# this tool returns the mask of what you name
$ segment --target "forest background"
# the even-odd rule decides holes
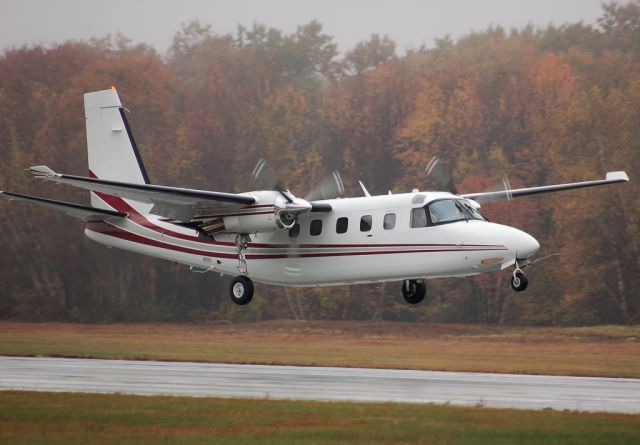
[[[51,211],[19,203],[0,202],[0,319],[94,322],[301,319],[392,320],[539,325],[640,323],[640,2],[605,4],[596,25],[577,24],[510,30],[494,27],[453,41],[445,36],[433,45],[399,54],[392,40],[375,34],[342,55],[318,22],[307,23],[290,35],[258,24],[224,36],[197,22],[186,24],[176,34],[167,54],[159,54],[148,45],[132,45],[124,36],[8,49],[0,55],[0,189],[88,204],[88,195],[78,190],[39,184],[24,169],[38,163],[69,174],[86,174],[86,146],[82,94],[116,85],[124,105],[131,111],[129,119],[152,183],[230,192],[247,190],[249,173],[262,157],[295,194],[302,196],[333,169],[340,170],[349,196],[360,196],[359,179],[375,194],[433,189],[423,170],[435,154],[447,165],[459,193],[489,190],[507,176],[513,188],[601,178],[606,171],[626,170],[632,181],[623,185],[517,199],[509,203],[486,204],[482,211],[492,220],[518,227],[534,235],[543,246],[537,257],[550,257],[529,268],[530,288],[519,295],[510,291],[508,271],[465,279],[429,280],[430,303],[409,307],[400,296],[400,283],[302,289],[258,285],[252,305],[237,308],[227,296],[228,278],[192,273],[186,267],[100,246],[82,236],[82,223]]]

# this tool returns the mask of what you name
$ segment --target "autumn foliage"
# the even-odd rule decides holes
[[[359,195],[358,179],[374,194],[433,188],[423,170],[435,154],[449,169],[457,192],[482,191],[497,187],[505,176],[514,187],[600,178],[607,171],[626,169],[632,181],[622,186],[575,191],[485,205],[482,211],[492,220],[519,227],[535,236],[543,246],[537,257],[550,257],[529,268],[530,288],[522,295],[511,292],[508,272],[470,278],[429,281],[432,303],[411,308],[402,301],[396,284],[294,290],[260,285],[253,303],[245,308],[234,307],[227,297],[227,279],[194,273],[173,264],[99,246],[82,237],[82,224],[54,212],[6,202],[0,202],[0,277],[0,318],[72,321],[322,319],[418,320],[549,325],[640,322],[640,5],[636,2],[606,5],[596,26],[580,24],[506,31],[495,27],[458,40],[440,39],[435,46],[399,54],[390,38],[373,36],[343,55],[315,21],[290,34],[259,25],[239,29],[235,35],[220,35],[194,21],[178,31],[166,56],[145,45],[132,46],[124,37],[4,50],[0,57],[0,123],[0,188],[86,203],[89,197],[81,191],[35,183],[23,169],[37,162],[67,173],[87,173],[82,93],[117,85],[153,183],[226,191],[242,191],[250,187],[248,176],[257,160],[263,157],[291,190],[302,197],[331,170],[340,169],[349,195]]]

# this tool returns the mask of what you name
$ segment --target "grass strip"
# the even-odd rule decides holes
[[[535,411],[385,403],[340,403],[202,398],[153,397],[106,394],[55,393],[8,391],[0,393],[0,443],[13,444],[204,444],[208,443],[241,444],[358,444],[498,444],[507,443],[530,444],[600,444],[605,443],[640,444],[640,415],[564,412],[548,410]]]
[[[640,326],[604,326],[589,328],[543,328],[403,323],[331,322],[305,322],[280,321],[255,323],[204,325],[152,324],[120,324],[98,325],[56,323],[28,323],[0,322],[0,355],[101,358],[315,366],[332,366],[439,370],[586,376],[640,377]]]

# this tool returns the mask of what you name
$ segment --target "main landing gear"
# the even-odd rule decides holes
[[[236,276],[231,282],[230,289],[230,296],[232,301],[238,305],[246,305],[252,300],[254,292],[254,288],[252,280],[245,275],[248,273],[247,263],[245,253],[248,244],[251,240],[248,234],[236,234],[236,244],[238,263],[238,270],[241,275]]]
[[[254,292],[254,288],[252,280],[245,276],[241,275],[235,277],[232,281],[230,287],[230,292],[231,300],[235,303],[239,305],[246,305],[252,300]]]
[[[528,286],[528,280],[526,276],[522,271],[519,266],[517,260],[514,265],[515,267],[512,275],[511,282],[511,286],[513,290],[517,292],[521,292],[525,290]]]
[[[417,304],[423,301],[426,295],[426,285],[423,280],[404,280],[402,286],[402,294],[405,300],[410,304]]]

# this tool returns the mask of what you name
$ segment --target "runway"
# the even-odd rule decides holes
[[[640,379],[627,379],[476,373],[349,368],[245,365],[172,362],[48,358],[0,357],[0,390],[21,390],[117,393],[159,395],[336,401],[363,401],[417,403],[447,403],[455,405],[498,407],[503,408],[574,410],[640,413]]]

